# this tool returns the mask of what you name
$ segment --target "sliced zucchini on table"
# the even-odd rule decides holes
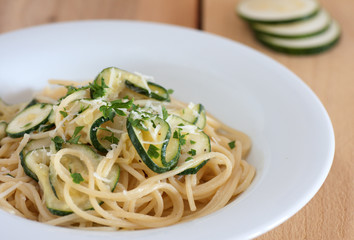
[[[195,125],[201,129],[202,129],[205,127],[206,123],[206,112],[204,106],[201,104],[196,104],[190,103],[187,107],[180,110],[176,113],[179,116],[183,119]]]
[[[4,121],[0,121],[0,140],[4,138],[5,136],[6,138],[7,133],[6,135],[6,131],[7,123]]]
[[[154,172],[161,173],[168,171],[175,167],[178,162],[180,151],[180,145],[178,139],[171,137],[171,130],[169,124],[164,120],[158,117],[147,117],[138,113],[139,112],[132,111],[127,120],[126,127],[131,141],[137,152],[145,164]]]
[[[181,147],[181,153],[180,157],[178,161],[178,165],[182,165],[186,161],[193,159],[193,157],[197,156],[201,154],[207,153],[211,151],[211,146],[209,136],[202,131],[201,129],[185,120],[175,115],[171,115],[167,120],[167,121],[171,127],[173,136],[174,137],[178,136]],[[206,160],[201,163],[191,167],[180,173],[180,175],[195,174],[206,164],[208,160]]]
[[[306,20],[291,23],[279,24],[269,24],[255,23],[251,24],[252,29],[256,32],[276,37],[285,38],[300,38],[307,37],[318,34],[326,30],[329,26],[331,22],[331,18],[329,14],[323,8],[314,16]]]
[[[40,103],[31,106],[25,109],[16,115],[8,125],[6,129],[7,135],[13,138],[17,138],[22,137],[25,133],[29,133],[34,131],[38,129],[42,125],[47,123],[50,116],[53,110],[53,106],[50,104]]]
[[[267,46],[277,51],[278,51],[290,54],[307,54],[318,53],[326,50],[330,48],[335,45],[338,41],[340,37],[340,33],[341,31],[339,26],[336,21],[332,20],[331,24],[327,30],[319,34],[312,36],[304,38],[296,39],[287,39],[274,37],[263,34],[256,34],[257,39],[262,43]]]
[[[319,3],[315,0],[254,0],[243,0],[237,5],[236,11],[242,18],[250,22],[269,23],[286,23],[293,22],[310,18],[316,14],[319,9]]]
[[[36,181],[38,181],[38,178],[35,173],[30,169],[32,169],[26,161],[31,158],[25,158],[28,153],[34,150],[39,149],[46,149],[48,150],[51,144],[51,139],[49,138],[44,138],[42,139],[38,139],[30,140],[19,154],[20,156],[21,164],[23,168],[25,173]]]

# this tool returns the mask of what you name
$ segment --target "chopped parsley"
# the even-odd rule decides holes
[[[70,140],[66,141],[69,143],[73,144],[77,144],[81,136],[82,135],[78,135],[80,131],[85,127],[83,126],[79,126],[75,128],[74,133]]]
[[[68,116],[68,113],[65,111],[60,111],[60,113],[64,118]]]
[[[122,116],[126,116],[126,113],[121,109],[128,109],[132,107],[133,105],[133,99],[130,100],[126,102],[124,102],[120,99],[118,99],[100,107],[100,111],[102,112],[103,116],[103,117],[107,118],[112,121],[116,114]]]
[[[196,154],[196,150],[194,149],[190,149],[192,150],[188,151],[188,154],[192,155],[190,156],[195,156]]]
[[[89,108],[89,105],[85,107],[85,105],[81,104],[80,107],[80,111],[77,113],[80,114]]]
[[[179,137],[178,131],[174,131],[173,136],[173,138],[178,139]]]
[[[69,86],[64,86],[67,88],[67,92],[66,96],[67,96],[79,90],[79,89],[71,85]]]
[[[6,175],[10,177],[15,178],[12,174],[8,173]]]
[[[189,157],[185,159],[186,162],[194,159],[191,157]]]
[[[195,141],[191,140],[190,141],[191,146],[192,145],[196,143]]]
[[[155,146],[151,144],[150,145],[147,152],[148,154],[151,158],[155,158],[155,159],[159,157],[160,155],[158,152],[159,148],[158,148]]]
[[[72,173],[71,176],[73,180],[74,183],[79,184],[84,181],[84,179],[80,173]]]
[[[105,93],[105,88],[109,88],[106,84],[103,77],[102,79],[101,77],[101,81],[99,85],[98,80],[99,79],[96,79],[92,82],[94,83],[89,83],[89,86],[91,93],[92,98],[95,99],[101,97],[103,97]]]
[[[134,119],[129,118],[129,121],[132,125],[134,127],[144,131],[148,131],[148,128],[143,124],[144,120],[142,119],[138,119],[132,120]]]
[[[169,89],[167,90],[168,94],[173,94],[174,92],[174,90],[173,89]]]
[[[163,120],[166,120],[168,117],[168,113],[165,107],[166,106],[162,106],[162,110]]]
[[[232,141],[228,143],[228,146],[231,148],[229,149],[234,149],[235,147],[235,141]]]
[[[55,148],[58,152],[62,147],[62,146],[65,141],[59,136],[55,136],[55,137],[51,139],[54,143],[55,144]]]
[[[113,120],[113,118],[114,118],[116,114],[115,112],[110,106],[106,105],[106,106],[104,105],[99,108],[99,109],[102,113],[104,118],[109,118],[107,119]]]
[[[111,135],[112,136],[106,136],[101,139],[104,140],[105,140],[113,144],[118,144],[119,140],[116,136],[115,138],[113,131]]]
[[[61,100],[65,98],[73,93],[78,91],[80,90],[84,90],[89,88],[89,86],[83,86],[78,88],[71,85],[67,86],[63,86],[67,89],[67,92],[65,96],[59,99]]]
[[[156,128],[156,124],[155,123],[152,119],[151,121],[153,128]]]
[[[185,145],[186,144],[186,140],[185,137],[190,133],[185,133],[187,134],[180,134],[180,139],[179,137],[180,141],[181,146]]]

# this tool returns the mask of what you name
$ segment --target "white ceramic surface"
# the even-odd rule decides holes
[[[249,189],[226,207],[210,215],[190,222],[159,229],[125,232],[104,232],[82,231],[54,227],[31,221],[0,211],[1,236],[10,239],[22,239],[30,235],[40,239],[62,240],[101,239],[159,240],[166,239],[246,239],[255,237],[275,227],[293,215],[307,203],[318,190],[328,174],[334,156],[334,135],[332,125],[324,107],[310,89],[296,76],[284,67],[267,57],[249,48],[235,42],[213,35],[189,29],[167,25],[126,21],[85,21],[46,25],[0,35],[0,96],[9,102],[17,102],[30,99],[34,91],[44,87],[49,78],[77,80],[92,79],[103,68],[113,66],[154,76],[156,81],[167,88],[175,89],[173,96],[181,100],[203,103],[207,110],[228,124],[250,135],[254,144],[248,161],[256,166],[257,174]]]

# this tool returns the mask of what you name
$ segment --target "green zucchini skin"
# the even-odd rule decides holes
[[[195,174],[210,160],[208,159],[205,160],[197,166],[196,167],[192,167],[183,171],[184,172],[179,173],[179,175],[184,175]],[[209,152],[211,151],[211,147],[210,140],[209,136],[203,132],[201,132],[200,135],[204,137],[208,141],[208,145],[205,152]],[[198,142],[197,143],[198,145]]]
[[[58,194],[57,189],[60,185],[55,172],[51,165],[49,167],[49,176],[48,180],[51,190],[57,200],[53,202],[60,202],[59,207],[51,204],[47,204],[47,207],[52,214],[60,216],[64,216],[73,213],[73,212],[67,209],[68,207],[63,200],[61,200]],[[79,150],[83,152],[84,154],[88,155],[94,167],[96,168],[102,158],[103,157],[98,154],[91,148],[87,145],[79,144],[65,144],[63,148],[69,148]],[[113,181],[108,185],[113,193],[118,183],[120,175],[120,169],[118,164],[114,164],[111,171],[107,177],[109,179]],[[81,208],[86,211],[93,209],[89,201],[83,202],[81,198]],[[72,166],[79,161],[79,159],[73,159],[75,160],[68,163]],[[104,203],[100,199],[99,203],[100,205]],[[73,171],[78,173],[79,168]],[[60,209],[61,205],[62,209]]]
[[[32,99],[25,107],[24,109],[28,108],[38,103],[39,103],[36,99]]]
[[[260,24],[250,23],[251,28],[255,33],[267,35],[273,37],[291,39],[295,39],[304,38],[316,35],[321,33],[325,31],[330,27],[331,23],[331,18],[328,12],[321,8],[317,14],[313,17],[306,20],[288,24]]]
[[[47,149],[49,148],[51,144],[51,140],[49,138],[47,139],[38,139],[30,140],[22,150],[19,155],[20,157],[21,166],[22,166],[25,173],[25,174],[33,179],[38,182],[38,178],[36,174],[28,167],[26,162],[26,158],[25,158],[28,153],[34,150],[43,148]]]
[[[6,129],[6,134],[12,138],[19,138],[24,136],[24,134],[33,132],[40,128],[40,126],[45,124],[47,123],[49,118],[53,111],[52,106],[51,104],[43,103],[39,103],[31,106],[25,109],[16,115],[14,119],[10,122],[9,123]],[[18,118],[22,115],[28,114],[33,110],[36,108],[44,109],[48,107],[48,108],[51,108],[49,112],[50,113],[43,113],[46,114],[42,116],[42,120],[33,126],[29,127],[21,127],[24,128],[19,131],[13,131],[13,129],[18,128],[18,124],[16,122],[17,118]]]
[[[118,96],[120,91],[125,87],[134,91],[135,92],[154,99],[161,101],[170,101],[169,93],[165,88],[157,84],[147,81],[147,85],[152,90],[150,91],[142,86],[139,86],[139,83],[141,83],[142,79],[141,77],[137,75],[121,69],[114,67],[110,67],[102,70],[95,79],[95,84],[101,85],[102,78],[107,86],[114,86],[111,88],[107,88],[103,91],[105,91],[104,97],[108,99],[116,99]],[[91,98],[94,98],[92,90],[90,92]]]
[[[194,105],[191,107],[189,106],[181,110],[176,113],[174,113],[186,121],[195,125],[201,129],[202,129],[205,127],[206,123],[206,112],[204,106],[201,104],[196,104],[198,105]],[[197,114],[199,115],[195,116],[195,112],[199,113]]]
[[[157,165],[150,157],[141,143],[134,129],[134,127],[128,117],[126,124],[128,135],[136,150],[139,155],[144,163],[153,171],[157,173],[163,173],[170,170],[176,166],[178,158],[176,156],[176,160],[172,161],[169,162],[173,162],[169,165],[171,166],[162,167]],[[161,152],[161,156],[166,150],[167,145],[165,142],[162,147]],[[165,139],[169,139],[171,135],[171,130],[169,129]]]
[[[153,91],[150,92],[146,89],[136,85],[128,80],[125,80],[125,83],[126,87],[134,91],[135,92],[154,99],[161,101],[165,101],[170,102],[170,98],[167,90],[163,87],[155,83],[151,82],[148,81],[147,83],[150,88],[153,88],[158,89],[159,92],[162,92],[158,94]]]
[[[5,136],[6,138],[7,132],[6,134],[7,123],[4,121],[0,121],[0,140],[4,138]]]
[[[198,118],[192,123],[194,124],[201,129],[205,129],[204,128],[206,124],[206,112],[204,106],[201,104],[197,104],[199,105],[199,109],[198,111],[199,115]]]
[[[196,167],[187,169],[177,175],[186,175],[195,174],[210,160],[208,159],[206,160],[205,160],[200,164]]]
[[[317,0],[304,0],[296,2],[289,2],[286,6],[280,1],[254,0],[243,0],[238,3],[235,8],[236,13],[243,19],[249,22],[265,23],[266,24],[290,23],[305,20],[314,16],[318,13],[320,9],[320,5]]]
[[[185,142],[183,146],[181,146],[181,155],[184,155],[193,149],[196,151],[196,155],[209,152],[211,151],[210,139],[208,135],[204,133],[201,129],[196,126],[195,127],[198,132],[191,134],[187,131],[182,130],[180,126],[192,126],[193,124],[176,115],[171,115],[168,121],[173,131],[180,131],[179,138],[182,138],[182,135],[185,135]],[[208,159],[197,165],[185,170],[178,175],[196,174],[207,162],[210,159]],[[184,163],[183,159],[179,159],[178,166]],[[194,140],[194,144],[190,143]],[[188,161],[186,158],[184,161]]]
[[[26,175],[30,177],[37,182],[39,181],[37,175],[30,170],[31,169],[27,167],[27,165],[23,151],[21,151],[19,155],[20,155],[21,166],[22,166],[24,171]]]
[[[296,48],[290,48],[279,46],[277,46],[263,40],[262,41],[262,37],[258,34],[256,34],[256,38],[260,43],[269,48],[275,51],[287,54],[294,55],[308,55],[321,53],[330,49],[336,45],[340,40],[340,35],[335,39],[331,42],[325,45],[320,46],[316,47],[304,48],[300,49]]]
[[[97,132],[99,127],[104,123],[110,120],[109,118],[106,118],[102,116],[103,117],[98,118],[91,126],[90,131],[90,139],[93,146],[100,152],[104,154],[105,154],[109,151],[107,149],[102,146],[97,137]]]
[[[320,9],[318,9],[313,12],[309,14],[302,17],[295,18],[284,20],[274,20],[276,21],[268,20],[270,21],[262,20],[256,20],[248,18],[245,16],[244,16],[236,11],[236,15],[242,19],[250,23],[254,23],[271,24],[279,24],[292,23],[307,20],[313,17],[318,13]]]
[[[25,173],[39,183],[46,197],[46,206],[50,212],[54,215],[60,216],[64,216],[68,215],[72,213],[64,201],[59,199],[51,178],[50,167],[50,161],[49,157],[46,153],[51,151],[47,147],[51,140],[49,139],[31,140],[20,153],[21,160],[21,164],[24,168]],[[66,147],[81,150],[85,152],[85,154],[91,155],[93,163],[96,165],[98,164],[101,158],[96,152],[86,145],[76,144],[69,145],[63,145]],[[118,164],[113,164],[112,171],[108,174],[107,178],[113,180],[109,185],[112,192],[114,191],[116,187],[119,180],[120,173],[120,169]],[[44,154],[47,163],[40,168],[39,165],[38,159],[32,157],[37,157],[31,155],[36,152],[40,154]],[[92,208],[88,202],[84,203],[80,202],[85,206],[83,210],[91,210]],[[103,204],[103,201],[100,201],[99,204]],[[39,159],[43,165],[43,160]]]
[[[47,208],[51,214],[58,216],[64,216],[69,215],[73,213],[72,211],[65,211],[52,208],[48,206],[47,207]],[[88,210],[90,210],[89,208]]]
[[[320,34],[324,32],[328,29],[330,25],[328,23],[328,25],[318,31],[307,34],[300,35],[288,36],[281,35],[269,33],[265,31],[262,31],[254,29],[251,24],[251,28],[253,32],[257,39],[257,35],[261,34],[274,37],[290,39],[299,39],[314,36]]]

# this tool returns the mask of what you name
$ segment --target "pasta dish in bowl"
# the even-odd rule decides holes
[[[202,104],[184,103],[170,97],[173,92],[154,82],[152,78],[138,73],[133,73],[114,67],[110,67],[102,70],[92,82],[80,83],[70,81],[50,80],[51,84],[58,87],[46,88],[35,96],[34,100],[22,104],[10,105],[1,102],[0,115],[0,206],[7,211],[26,218],[52,225],[84,229],[107,230],[133,230],[163,227],[205,216],[222,208],[244,191],[251,183],[255,175],[255,168],[245,160],[251,147],[251,141],[247,135],[227,126],[208,113]]]

